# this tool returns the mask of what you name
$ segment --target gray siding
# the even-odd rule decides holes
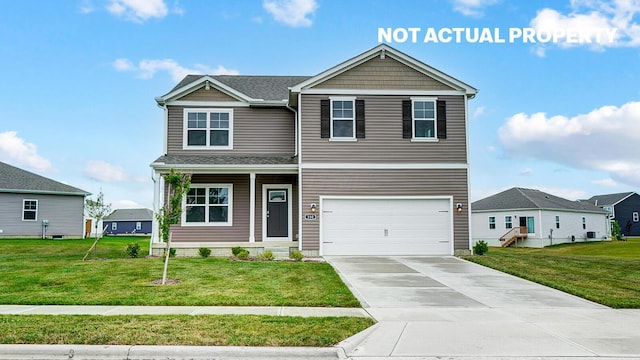
[[[9,236],[42,237],[42,220],[47,220],[50,222],[46,232],[46,236],[59,235],[66,237],[82,237],[84,230],[84,196],[25,194],[0,193],[0,228],[2,232],[0,236]],[[27,199],[38,200],[37,221],[22,221],[22,217],[23,199]]]
[[[389,89],[452,90],[452,87],[446,85],[387,56],[385,59],[375,57],[345,72],[314,86],[314,88],[339,89]]]
[[[469,229],[468,214],[469,204],[468,197],[467,170],[328,170],[302,169],[303,209],[309,209],[312,202],[319,204],[319,196],[373,196],[453,196],[453,203],[463,203],[463,209],[461,213],[454,212],[454,249],[469,249]],[[302,238],[303,244],[303,250],[319,250],[319,220],[311,221],[303,220]],[[322,208],[317,213],[322,217]]]
[[[192,176],[192,184],[204,183],[208,184],[215,183],[233,184],[233,203],[232,226],[187,226],[173,225],[172,230],[172,241],[181,242],[249,242],[250,183],[249,174],[229,175],[197,175]],[[255,233],[256,242],[262,241],[262,184],[292,184],[292,200],[293,241],[298,231],[298,200],[297,175],[262,175],[258,174],[256,178]]]
[[[295,150],[294,113],[284,108],[256,108],[242,107],[234,108],[233,125],[233,150],[183,150],[183,141],[184,107],[174,106],[168,106],[168,154],[211,154],[215,153],[224,154],[293,154]],[[202,108],[211,108],[203,104]]]
[[[464,96],[438,96],[438,99],[446,101],[447,128],[447,139],[441,139],[437,142],[413,142],[402,137],[402,101],[410,99],[410,96],[357,96],[357,99],[365,99],[365,116],[366,138],[352,142],[336,141],[320,138],[320,101],[329,97],[324,95],[302,95],[302,149],[301,153],[303,162],[344,162],[417,163],[467,163],[465,109]]]
[[[238,100],[218,90],[211,88],[208,90],[205,89],[204,84],[202,87],[190,93],[183,96],[176,100],[185,101],[223,101],[227,102],[238,101]]]

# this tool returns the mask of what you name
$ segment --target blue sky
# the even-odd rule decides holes
[[[457,28],[498,28],[505,34],[511,28],[616,28],[614,42],[598,44],[570,44],[563,39],[546,43],[455,43],[393,42],[388,44],[481,90],[469,104],[469,132],[471,172],[471,198],[475,200],[513,186],[537,188],[572,200],[598,194],[640,190],[640,0],[590,0],[518,1],[496,0],[352,0],[346,1],[312,0],[181,1],[175,0],[87,0],[53,1],[26,0],[4,4],[0,19],[2,85],[0,89],[0,160],[97,194],[101,189],[113,208],[152,207],[151,162],[163,153],[162,110],[155,105],[154,97],[167,93],[186,73],[265,75],[315,75],[378,44],[378,28]]]

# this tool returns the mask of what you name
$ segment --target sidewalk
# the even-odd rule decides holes
[[[171,314],[194,315],[222,315],[226,314],[249,315],[289,316],[308,317],[327,317],[331,316],[350,317],[369,317],[368,313],[362,308],[301,307],[269,306],[150,306],[138,306],[66,305],[0,305],[0,314],[9,315],[162,315]]]

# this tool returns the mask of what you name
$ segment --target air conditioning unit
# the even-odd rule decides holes
[[[596,237],[596,232],[592,231],[588,231],[586,234],[586,238],[589,239],[595,239]]]

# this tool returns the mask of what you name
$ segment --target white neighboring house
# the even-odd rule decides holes
[[[567,200],[538,190],[515,187],[483,199],[473,202],[471,207],[472,217],[472,240],[474,244],[480,240],[484,240],[491,246],[514,246],[534,247],[538,248],[563,243],[610,240],[610,228],[606,212],[588,202]]]

